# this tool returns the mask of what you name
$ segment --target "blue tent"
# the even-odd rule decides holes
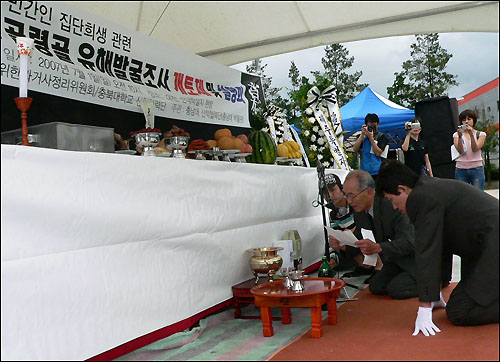
[[[403,141],[406,134],[404,128],[404,124],[411,119],[415,117],[415,112],[399,105],[385,98],[367,86],[365,89],[349,102],[340,108],[340,113],[344,131],[347,131],[346,138],[354,133],[361,130],[365,117],[369,113],[373,113],[377,114],[380,120],[379,131],[385,132],[389,139],[390,148],[396,148],[400,146]]]

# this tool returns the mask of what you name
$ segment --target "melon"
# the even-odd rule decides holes
[[[251,133],[248,137],[248,144],[252,146],[253,151],[252,154],[246,157],[246,161],[250,163],[269,164],[274,164],[276,160],[277,154],[277,148],[276,144],[269,134],[269,133],[259,130]]]

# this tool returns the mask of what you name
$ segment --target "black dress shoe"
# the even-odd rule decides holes
[[[341,277],[347,277],[345,278],[361,276],[366,275],[372,275],[374,271],[374,267],[365,268],[360,266],[357,266],[353,272],[351,272],[346,273]]]
[[[364,280],[364,284],[369,284],[369,283],[371,279],[378,271],[379,270],[375,271],[375,269],[372,274],[366,279]]]

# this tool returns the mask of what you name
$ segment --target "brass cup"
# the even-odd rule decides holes
[[[281,267],[283,263],[283,259],[277,252],[284,249],[281,247],[265,247],[261,248],[254,248],[246,250],[251,251],[254,255],[250,259],[249,263],[252,271],[256,279],[254,284],[258,284],[259,280],[259,273],[268,275],[269,281],[273,281],[274,275]]]

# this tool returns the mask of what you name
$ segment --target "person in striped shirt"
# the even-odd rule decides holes
[[[328,192],[328,196],[325,191],[324,199],[327,201],[326,206],[329,210],[330,228],[337,230],[344,230],[348,229],[353,231],[355,227],[353,212],[350,208],[342,192],[342,183],[338,175],[331,173],[325,175],[325,182]],[[350,251],[346,246],[336,247],[329,238],[331,248],[330,249],[330,265],[337,271],[348,269],[351,267],[359,265]],[[335,267],[335,252],[338,256],[339,262]]]

